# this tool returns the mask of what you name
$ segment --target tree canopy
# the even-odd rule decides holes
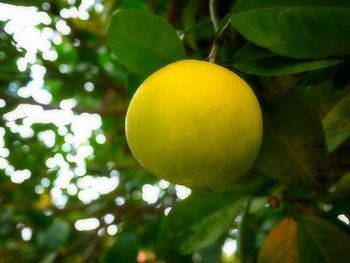
[[[349,149],[350,123],[350,2],[337,0],[271,1],[249,0],[227,1],[169,0],[1,0],[0,6],[0,262],[123,262],[262,262],[328,262],[347,263],[350,257],[350,153]],[[141,82],[154,71],[172,62],[187,58],[209,60],[237,73],[251,85],[259,99],[264,115],[264,131],[262,148],[251,170],[237,181],[224,187],[209,189],[192,189],[160,180],[142,168],[132,155],[126,141],[124,127],[125,116],[129,101]]]

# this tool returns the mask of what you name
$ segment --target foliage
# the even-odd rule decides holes
[[[269,1],[251,0],[226,1],[122,0],[78,0],[22,1],[12,0],[0,2],[35,7],[26,9],[16,18],[7,5],[0,5],[0,181],[0,262],[277,262],[347,262],[350,257],[349,199],[350,185],[349,175],[350,97],[350,2],[338,0]],[[264,136],[262,149],[251,171],[235,183],[220,189],[192,189],[191,195],[185,199],[186,188],[159,180],[145,171],[133,158],[127,146],[124,131],[124,118],[129,99],[145,77],[163,65],[186,57],[214,61],[239,74],[250,83],[258,97],[264,113]]]

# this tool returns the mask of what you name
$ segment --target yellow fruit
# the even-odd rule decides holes
[[[126,134],[128,143],[134,156],[147,170],[160,178],[176,183],[192,187],[213,187],[230,183],[246,172],[252,165],[258,153],[262,138],[262,116],[260,107],[257,99],[251,88],[236,74],[220,66],[209,62],[193,60],[183,60],[165,66],[148,77],[137,90],[130,103],[126,118]]]

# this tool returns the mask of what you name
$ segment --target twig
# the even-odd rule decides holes
[[[215,7],[215,0],[210,0],[209,2],[209,6],[210,18],[212,22],[214,28],[215,34],[218,30],[218,28],[219,22],[216,14]]]
[[[216,59],[216,56],[218,48],[218,40],[216,34],[218,30],[218,26],[219,22],[216,14],[215,7],[215,0],[210,0],[209,2],[209,6],[210,18],[213,25],[215,36],[211,50],[208,56],[208,59],[209,61],[214,63]]]
[[[80,261],[83,263],[88,262],[94,251],[97,246],[99,241],[101,238],[101,236],[100,235],[96,235],[87,246],[85,250],[83,255],[83,259]]]

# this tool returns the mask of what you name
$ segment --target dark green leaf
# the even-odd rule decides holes
[[[301,262],[314,262],[335,263],[333,262],[342,263],[348,263],[350,256],[350,236],[331,223],[324,219],[312,216],[301,218],[298,229],[298,242]]]
[[[217,241],[212,244],[211,245],[199,250],[198,252],[201,257],[202,258],[201,263],[205,263],[220,262],[220,259],[222,255],[222,247],[223,241],[222,239],[218,239]]]
[[[258,78],[259,84],[257,87],[257,91],[261,97],[266,98],[264,99],[270,100],[287,92],[289,89],[294,88],[303,77],[301,74],[290,74],[292,75],[270,76],[271,77],[266,76],[262,76]]]
[[[61,246],[68,239],[70,232],[70,228],[68,223],[63,221],[56,221],[45,231],[38,234],[38,241],[39,245],[46,248],[50,250],[54,250]]]
[[[121,1],[117,1],[116,4],[118,9],[146,9],[146,3],[142,0],[119,0]]]
[[[186,57],[184,49],[176,32],[167,21],[162,18],[144,10],[124,10],[116,12],[113,16],[108,29],[108,43],[120,62],[121,62],[131,71],[142,76],[146,76],[163,66],[175,61],[183,59]]]
[[[104,259],[103,263],[113,263],[117,262],[130,263],[137,263],[138,245],[137,237],[135,233],[131,231],[125,231],[127,232],[123,232],[118,235],[115,242],[112,246],[107,252]]]
[[[131,72],[128,72],[126,82],[126,86],[128,99],[131,99],[134,94],[142,82],[143,82],[144,78],[137,75]]]
[[[275,76],[296,73],[318,69],[335,65],[341,62],[343,60],[337,59],[315,60],[299,60],[286,57],[279,56],[273,53],[266,49],[257,46],[251,43],[249,43],[236,53],[234,60],[234,67],[245,73],[258,75],[263,76]]]
[[[255,165],[261,172],[287,185],[295,185],[304,186],[315,188],[322,188],[328,180],[328,158],[326,148],[324,135],[321,123],[307,104],[301,95],[292,90],[264,105],[265,114],[264,117],[264,136],[261,150]]]
[[[341,0],[300,0],[296,1],[276,0],[265,1],[255,0],[239,0],[236,5],[231,16],[231,21],[233,25],[245,38],[254,43],[270,50],[275,53],[296,58],[309,58],[318,59],[335,56],[342,56],[350,53],[350,2]]]
[[[336,70],[333,78],[333,82],[336,88],[343,88],[350,84],[350,74],[347,73],[350,71],[350,59],[346,60],[339,65]]]
[[[309,103],[313,105],[318,111],[319,116],[322,120],[323,127],[325,132],[328,149],[329,152],[332,152],[340,146],[350,135],[350,88],[339,90],[335,87],[331,81],[327,81],[317,86],[314,86],[308,89],[304,94]]]

